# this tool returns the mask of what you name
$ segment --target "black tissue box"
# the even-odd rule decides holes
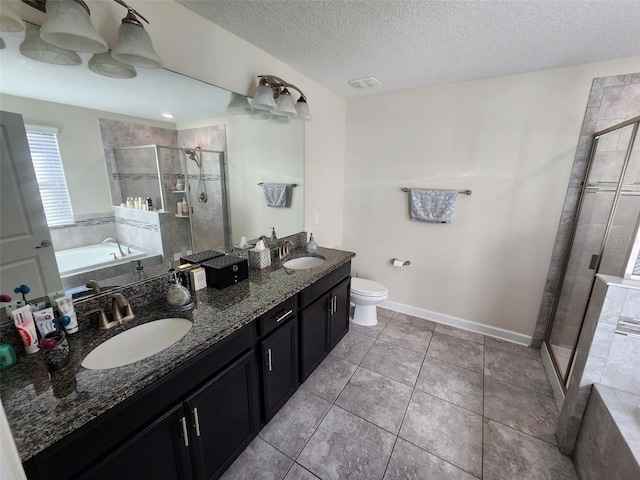
[[[208,286],[219,289],[223,289],[244,280],[248,279],[248,263],[247,259],[242,258],[232,255],[227,255],[206,261],[202,265],[205,269],[206,277]]]

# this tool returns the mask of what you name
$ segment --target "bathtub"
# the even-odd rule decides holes
[[[127,253],[126,257],[113,257],[112,253],[118,254],[119,250],[116,244],[111,242],[104,244],[100,244],[81,247],[58,251],[54,252],[58,266],[60,277],[64,278],[126,263],[147,257],[147,253],[138,249],[130,248],[131,253]],[[122,248],[125,253],[128,252],[129,247],[123,246]]]

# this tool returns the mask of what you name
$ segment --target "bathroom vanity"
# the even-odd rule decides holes
[[[77,335],[70,336],[71,364],[63,371],[50,376],[41,368],[39,354],[21,357],[18,365],[2,374],[2,401],[29,479],[46,480],[75,478],[90,479],[134,478],[175,479],[207,479],[219,477],[283,405],[348,330],[350,266],[354,253],[320,248],[318,253],[327,259],[323,265],[305,270],[284,269],[278,260],[268,269],[251,271],[249,280],[220,291],[208,288],[195,293],[196,308],[189,312],[168,314],[162,301],[134,308],[139,316],[131,323],[106,334],[86,324]],[[142,361],[108,370],[86,370],[79,363],[90,350],[110,336],[138,324],[168,316],[182,316],[193,321],[193,328],[184,338],[165,350]]]

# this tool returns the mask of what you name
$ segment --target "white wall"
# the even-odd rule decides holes
[[[112,212],[112,200],[108,181],[102,142],[99,126],[99,118],[133,122],[169,129],[175,129],[175,124],[137,118],[106,112],[8,95],[0,94],[1,109],[22,114],[25,124],[45,125],[59,128],[58,141],[69,192],[71,204],[74,215],[93,214],[100,212]]]
[[[355,99],[348,102],[345,174],[344,248],[358,252],[353,266],[360,276],[380,281],[388,287],[391,301],[438,314],[509,330],[529,337],[533,332],[558,224],[592,81],[596,77],[640,71],[640,56],[629,59],[414,90]],[[412,222],[408,216],[408,194],[399,191],[401,187],[473,190],[472,196],[460,195],[452,224],[440,225]],[[390,267],[392,257],[411,260],[411,266],[401,270]]]

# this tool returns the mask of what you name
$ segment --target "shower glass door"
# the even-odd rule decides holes
[[[640,153],[634,143],[639,119],[634,119],[596,134],[590,157],[590,162],[580,201],[577,220],[573,230],[569,255],[565,262],[562,283],[555,300],[551,330],[546,341],[562,382],[566,386],[570,377],[573,358],[594,282],[596,273],[623,276],[628,250],[633,241],[633,232],[640,213]]]

